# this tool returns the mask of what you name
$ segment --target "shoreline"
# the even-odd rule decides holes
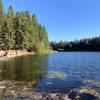
[[[10,50],[4,51],[6,50],[1,50],[0,53],[0,60],[5,60],[6,59],[18,57],[30,55],[41,54],[39,55],[50,54],[55,53],[55,51],[49,50],[51,51],[47,51],[44,53],[45,52],[41,53],[37,53],[32,51],[33,52],[29,52],[26,50]]]
[[[29,52],[25,50],[6,50],[8,51],[1,50],[0,53],[0,60],[5,60],[6,59],[18,57],[22,56],[33,55],[37,53],[33,52]]]

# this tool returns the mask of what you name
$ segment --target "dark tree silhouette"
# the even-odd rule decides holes
[[[70,42],[66,41],[55,42],[55,41],[50,42],[50,44],[53,49],[53,50],[62,51],[100,51],[100,36],[97,37],[84,39],[71,41]]]

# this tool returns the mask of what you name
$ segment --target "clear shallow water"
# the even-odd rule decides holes
[[[36,87],[37,91],[56,92],[67,92],[73,89],[78,88],[82,86],[85,86],[84,80],[91,80],[100,81],[100,53],[98,52],[58,52],[60,53],[56,53],[48,55],[36,55],[32,56],[20,57],[12,59],[5,61],[1,61],[0,64],[0,71],[1,69],[0,76],[0,80],[8,80],[27,81],[31,81],[35,80],[37,83],[35,89]]]

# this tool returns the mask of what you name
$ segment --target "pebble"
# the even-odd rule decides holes
[[[41,92],[37,92],[31,89],[31,86],[28,86],[25,84],[24,83],[21,85],[17,82],[13,85],[10,85],[10,86],[6,88],[5,85],[4,87],[2,82],[0,82],[0,90],[4,90],[2,89],[6,90],[4,92],[3,99],[1,100],[100,100],[100,93],[96,91],[93,89],[85,87],[85,88],[83,87],[79,89],[75,90],[73,90],[69,93],[53,93]],[[20,85],[20,87],[18,86]]]
[[[7,87],[5,86],[0,86],[0,89],[5,89]]]

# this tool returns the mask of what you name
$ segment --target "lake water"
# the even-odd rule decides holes
[[[0,80],[7,80],[26,81],[31,81],[35,80],[36,82],[36,84],[34,88],[38,91],[55,92],[68,92],[71,90],[82,87],[83,86],[87,86],[87,84],[83,81],[86,80],[92,80],[100,82],[100,52],[58,52],[60,53],[56,53],[47,55],[37,55],[20,57],[8,59],[9,60],[0,61]],[[100,85],[96,88],[99,88],[100,90]]]

